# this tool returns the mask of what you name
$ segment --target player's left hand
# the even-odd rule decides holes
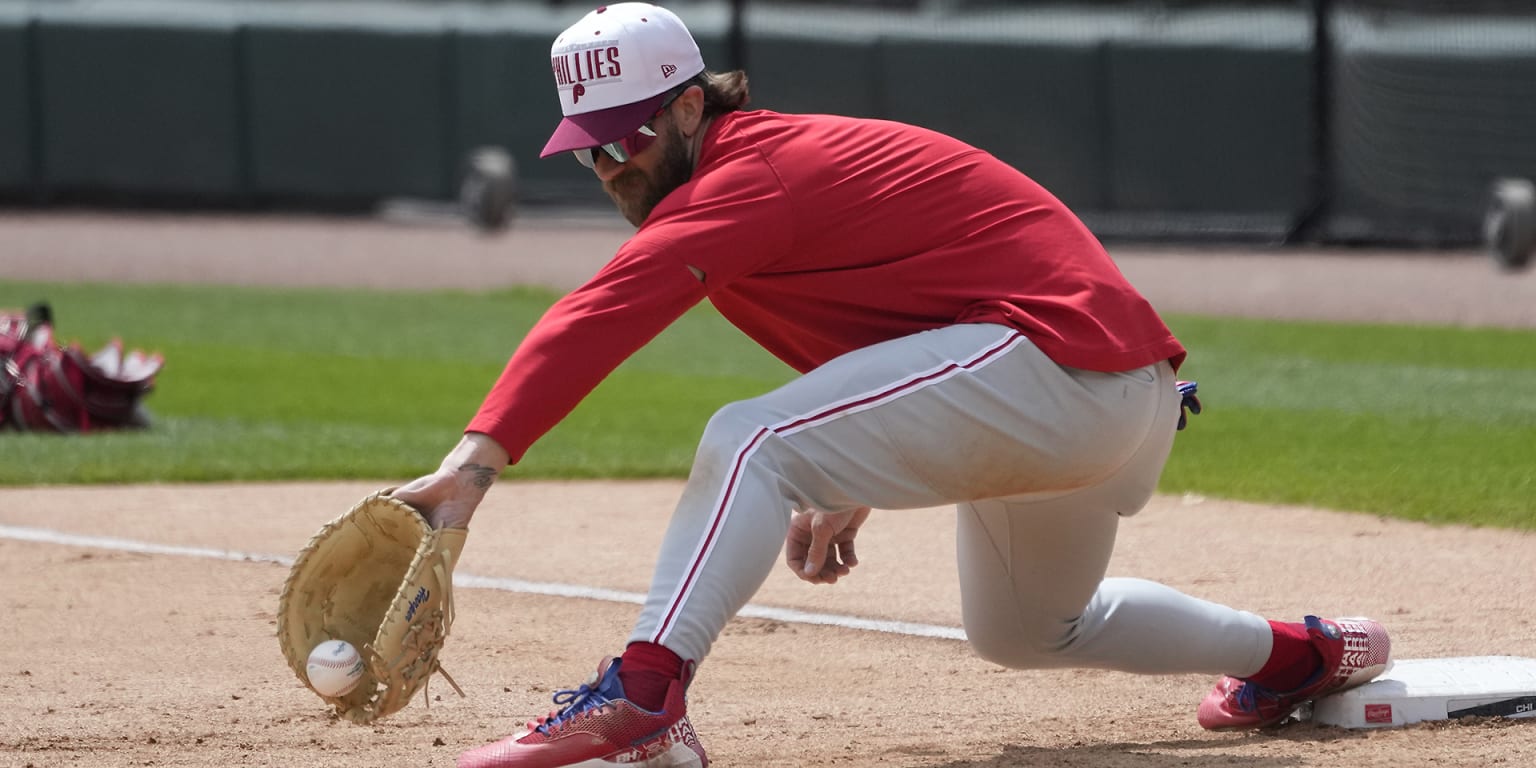
[[[858,561],[854,548],[854,541],[858,530],[871,512],[869,506],[843,512],[831,513],[813,510],[795,513],[791,520],[785,543],[786,564],[800,579],[815,584],[834,584],[840,578],[849,574]]]
[[[423,515],[433,528],[468,528],[469,523],[485,493],[484,489],[475,487],[471,473],[444,468],[436,472],[416,479],[402,485],[392,491],[391,496],[410,505]]]

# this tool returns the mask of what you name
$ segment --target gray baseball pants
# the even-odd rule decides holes
[[[1270,653],[1271,632],[1266,620],[1141,579],[1105,578],[1120,518],[1137,513],[1152,495],[1173,442],[1180,407],[1173,371],[1166,362],[1116,374],[1061,367],[1015,330],[998,325],[954,325],[901,338],[846,354],[768,394],[725,406],[710,420],[662,546],[649,594],[630,640],[660,643],[687,659],[702,661],[727,622],[756,592],[778,561],[792,511],[840,511],[866,506],[877,509],[867,525],[878,525],[879,510],[958,505],[958,560],[966,635],[979,656],[1010,668],[1098,668],[1141,673],[1253,674]]]

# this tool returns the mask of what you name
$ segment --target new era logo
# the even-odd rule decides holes
[[[677,70],[676,65],[666,64],[661,65],[661,70],[664,79],[668,78],[674,74]]]

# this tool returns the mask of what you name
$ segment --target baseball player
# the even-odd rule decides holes
[[[558,709],[519,732],[459,757],[465,768],[627,765],[704,766],[708,761],[686,714],[685,689],[726,623],[754,595],[780,556],[806,582],[832,585],[856,567],[855,535],[883,510],[956,504],[963,624],[976,654],[1010,668],[1096,668],[1148,674],[1205,673],[1224,676],[1198,709],[1198,722],[1215,730],[1275,724],[1307,699],[1367,681],[1384,669],[1390,645],[1379,623],[1367,620],[1270,621],[1144,580],[1104,577],[1120,518],[1135,514],[1152,495],[1184,413],[1175,375],[1187,352],[1078,219],[1045,189],[980,149],[928,130],[894,122],[749,110],[746,74],[710,72],[680,18],[652,4],[622,3],[593,10],[554,40],[551,64],[564,116],[541,154],[573,154],[598,180],[636,232],[597,275],[555,304],[527,335],[441,468],[395,492],[439,526],[465,527],[493,481],[618,365],[696,303],[706,299],[744,333],[804,375],[772,392],[724,407],[708,422],[659,555],[649,593],[621,655],[601,662],[592,681],[554,696]]]

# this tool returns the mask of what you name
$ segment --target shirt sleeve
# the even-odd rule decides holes
[[[704,297],[706,290],[679,259],[630,243],[588,282],[554,304],[526,335],[465,431],[485,433],[497,441],[516,464],[532,444],[565,418],[610,372]]]

